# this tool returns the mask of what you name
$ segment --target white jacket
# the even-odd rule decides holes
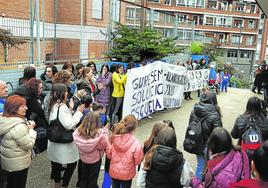
[[[62,164],[66,164],[73,163],[79,160],[79,155],[78,150],[74,142],[68,143],[56,143],[48,141],[48,147],[47,151],[48,155],[48,159],[54,162]],[[59,120],[64,128],[69,130],[71,129],[75,129],[77,124],[78,124],[83,115],[82,113],[78,111],[73,115],[69,109],[66,104],[62,103],[60,105],[59,114]],[[59,106],[58,104],[55,104],[52,108],[52,109],[49,116],[49,121],[56,119]]]
[[[33,129],[29,129],[26,123],[26,120],[18,117],[0,117],[0,135],[2,135],[1,148],[0,146],[1,158],[1,165],[3,169],[9,172],[18,171],[25,169],[29,167],[31,163],[31,151],[35,143],[36,137],[36,133]]]

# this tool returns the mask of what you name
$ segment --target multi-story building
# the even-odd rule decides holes
[[[8,63],[29,62],[31,58],[38,62],[38,52],[40,52],[40,62],[53,60],[54,61],[63,61],[67,60],[76,62],[80,60],[86,60],[94,58],[98,59],[103,58],[108,48],[107,37],[107,30],[110,20],[119,20],[119,11],[118,0],[116,0],[112,3],[108,0],[9,0],[0,2],[0,28],[10,30],[13,35],[25,39],[26,43],[18,48],[10,48],[8,54]],[[0,63],[4,63],[4,53],[0,53]],[[114,9],[112,16],[110,13],[110,2]],[[39,11],[38,10],[33,7],[39,2]],[[37,36],[40,36],[40,49],[37,44],[39,40]],[[31,23],[31,15],[34,15],[34,21]],[[0,44],[0,52],[4,52],[2,47]],[[37,20],[38,11],[39,13],[39,25]]]
[[[177,44],[183,46],[190,45],[191,41],[209,42],[214,39],[218,39],[221,44],[220,47],[224,49],[224,55],[225,63],[230,63],[238,65],[244,69],[243,67],[247,67],[245,72],[248,72],[251,65],[255,63],[260,58],[255,56],[257,47],[260,21],[260,10],[254,0],[241,0],[239,1],[225,0],[145,0],[128,0],[130,1],[148,7],[144,15],[144,9],[139,6],[134,6],[133,4],[125,3],[121,6],[123,10],[121,16],[121,22],[131,26],[135,26],[147,20],[146,24],[150,25],[156,29],[161,30],[166,37],[170,36],[177,38]],[[147,18],[142,18],[142,16],[147,14]]]

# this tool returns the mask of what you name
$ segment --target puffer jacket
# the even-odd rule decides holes
[[[239,145],[240,143],[242,136],[245,131],[245,129],[248,124],[248,119],[254,116],[246,115],[240,115],[236,120],[235,124],[231,132],[232,137],[236,139],[239,139],[238,142]],[[256,124],[260,129],[262,133],[262,136],[263,140],[267,140],[268,138],[268,119],[263,115],[258,115],[260,116],[255,116],[254,118],[256,122]]]
[[[159,145],[156,150],[153,156],[151,163],[151,168],[148,172],[147,170],[146,179],[146,188],[176,188],[183,187],[180,183],[181,174],[183,167],[184,163],[183,154],[179,151],[175,149],[161,145]]]
[[[104,88],[102,89],[100,89],[100,93],[97,96],[97,101],[101,106],[105,107],[109,106],[111,99],[111,89],[110,87],[112,78],[112,74],[110,73],[109,73],[104,76],[101,75],[97,80],[96,82],[98,86],[98,84],[103,84]]]
[[[239,151],[231,150],[224,158],[222,161],[213,168],[212,169],[208,169],[205,174],[205,182],[201,182],[198,178],[194,177],[191,181],[192,188],[229,188],[230,185],[243,179],[249,179],[250,177],[249,163],[247,155],[244,151]]]
[[[99,129],[98,132],[93,139],[83,137],[79,134],[78,129],[75,130],[73,134],[74,143],[75,143],[78,149],[81,161],[85,162],[83,163],[92,164],[97,162],[100,160],[104,153],[104,148],[105,150],[107,145],[108,139],[108,129],[104,128],[105,129]]]
[[[31,151],[35,143],[37,133],[33,129],[29,129],[26,123],[26,120],[18,117],[0,117],[0,135],[2,135],[2,140],[0,149],[1,153],[1,164],[3,169],[9,172],[18,171],[25,169],[29,167],[31,163]]]
[[[113,91],[112,96],[115,97],[119,98],[120,97],[124,97],[125,87],[127,76],[125,75],[123,75],[119,73],[114,72],[112,75],[112,79],[113,87],[114,88]]]
[[[221,117],[215,106],[212,104],[208,104],[200,102],[198,103],[196,103],[190,117],[189,123],[195,120],[195,116],[201,119],[204,118],[205,118],[204,122],[202,123],[203,127],[202,131],[204,140],[204,142],[205,144],[207,140],[214,128],[218,127],[222,127],[222,124]],[[204,145],[203,147],[205,147]]]
[[[111,144],[109,143],[107,150],[106,148],[106,153],[108,158],[111,159],[110,164],[110,168],[109,173],[112,178],[120,180],[130,180],[134,178],[136,174],[136,166],[140,164],[143,158],[143,152],[142,147],[138,140],[131,134],[126,134],[122,135],[115,135]]]

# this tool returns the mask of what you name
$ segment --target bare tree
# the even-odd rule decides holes
[[[4,50],[4,62],[8,62],[8,48],[13,47],[18,48],[18,46],[24,44],[26,41],[22,39],[19,37],[17,37],[13,35],[12,34],[9,30],[1,29],[0,27],[0,44],[3,46]]]

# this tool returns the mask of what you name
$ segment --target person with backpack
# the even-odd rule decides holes
[[[188,128],[187,128],[183,145],[184,146],[184,150],[197,156],[197,165],[195,174],[201,181],[202,177],[202,173],[204,169],[205,164],[206,144],[207,140],[214,128],[218,127],[222,127],[221,112],[217,102],[217,98],[215,93],[213,93],[206,91],[201,97],[199,102],[195,104],[190,116]]]
[[[208,139],[207,144],[208,145],[207,150],[207,160],[208,160],[203,182],[196,177],[192,178],[191,183],[191,188],[228,188],[233,183],[240,181],[240,180],[250,178],[249,162],[247,156],[245,152],[234,147],[232,143],[232,139],[228,131],[221,127],[216,127],[213,131]]]
[[[255,151],[253,156],[253,160],[251,163],[251,168],[253,176],[253,179],[244,179],[237,183],[235,183],[229,188],[267,188],[268,186],[268,141],[266,141],[263,145],[256,150]]]
[[[263,141],[268,139],[268,121],[263,109],[264,109],[262,100],[257,97],[250,97],[247,103],[246,110],[243,114],[238,117],[237,118],[233,128],[231,132],[231,134],[234,139],[238,139],[238,145],[241,145],[243,150],[244,149],[249,152],[251,152],[247,150],[254,150],[258,147],[260,146]]]
[[[191,178],[195,175],[189,164],[184,158],[182,153],[177,148],[177,140],[175,131],[170,127],[166,126],[160,130],[155,139],[155,143],[147,153],[145,156],[143,168],[140,170],[137,182],[138,187],[142,188],[146,187],[147,188],[176,188],[185,186],[189,186]]]

